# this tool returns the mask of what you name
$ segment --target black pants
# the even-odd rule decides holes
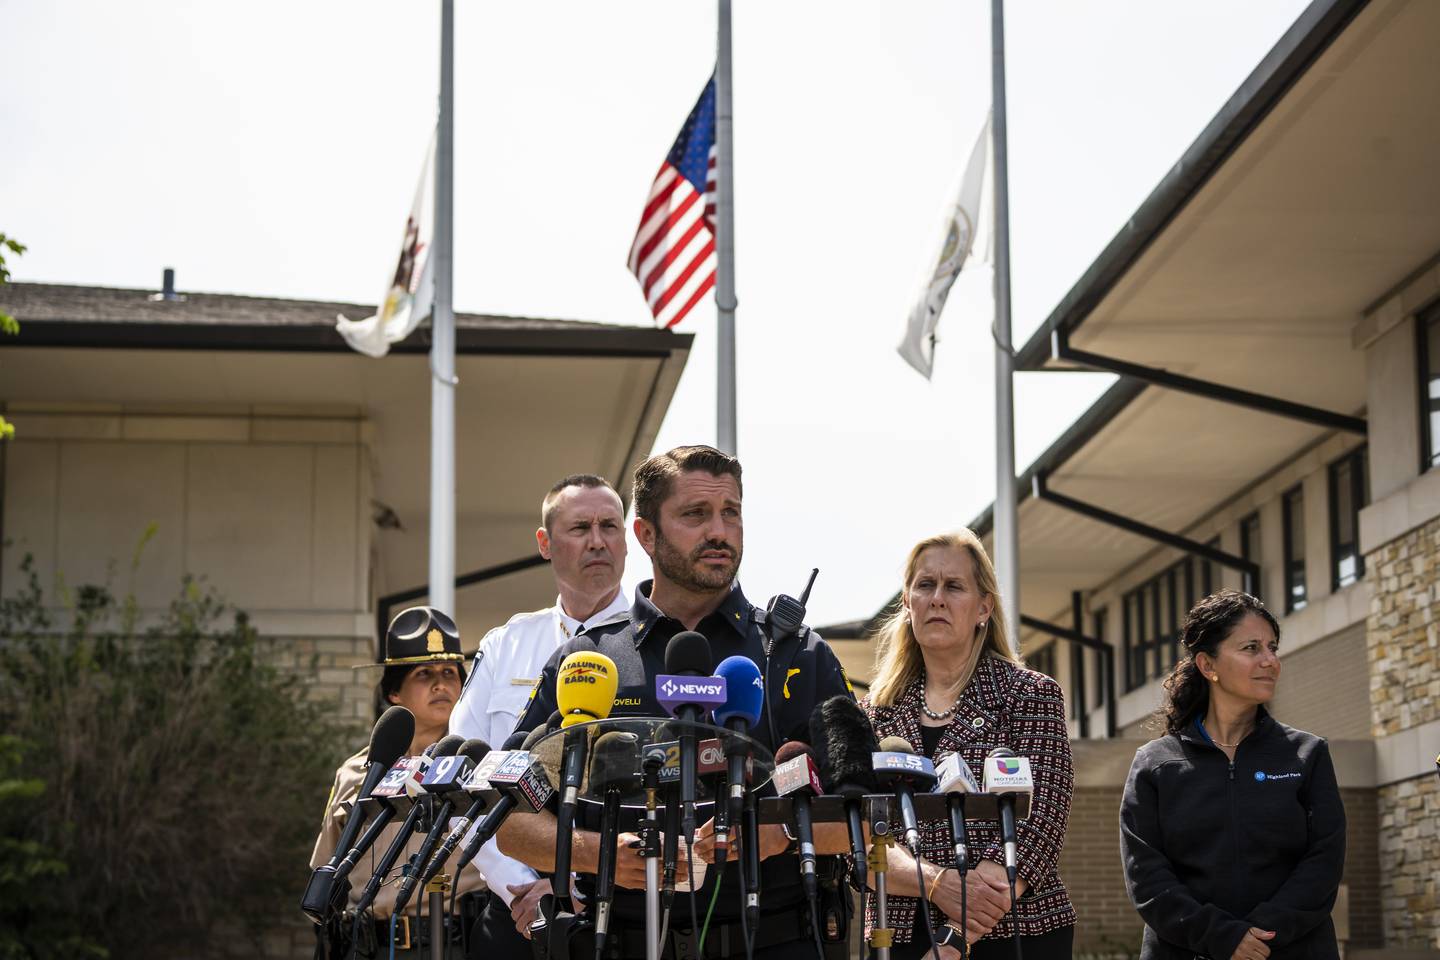
[[[1073,948],[1074,926],[1070,925],[1040,935],[1019,937],[1023,960],[1071,960]],[[971,945],[969,952],[970,960],[1015,960],[1014,943],[1007,939],[983,940]],[[930,941],[921,938],[892,948],[891,960],[921,960],[932,955]]]
[[[492,891],[477,921],[470,931],[468,960],[531,960],[533,954],[530,940],[521,935],[516,928],[510,909],[501,897]]]

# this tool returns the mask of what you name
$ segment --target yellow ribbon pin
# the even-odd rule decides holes
[[[800,669],[796,668],[787,669],[786,677],[782,689],[784,699],[790,699],[790,692],[788,688],[789,679],[801,673]]]

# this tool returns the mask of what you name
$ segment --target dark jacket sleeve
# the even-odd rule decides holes
[[[1301,796],[1306,808],[1308,841],[1306,852],[1284,884],[1270,899],[1256,906],[1246,918],[1255,926],[1277,932],[1274,944],[1285,945],[1302,938],[1330,916],[1343,874],[1346,831],[1345,814],[1327,742],[1322,740],[1312,754],[1311,765]]]
[[[1038,673],[1023,676],[1008,696],[1009,726],[1013,752],[1030,760],[1034,784],[1029,817],[1017,824],[1017,874],[1033,886],[1056,874],[1067,827],[1074,786],[1074,773],[1062,691],[1053,679]],[[1004,863],[1003,847],[997,842],[990,845],[981,853],[981,858]]]
[[[1163,940],[1173,945],[1217,958],[1229,958],[1248,931],[1250,924],[1213,905],[1200,903],[1186,886],[1182,884],[1161,847],[1159,796],[1155,783],[1155,773],[1143,749],[1136,756],[1127,779],[1120,812],[1121,846],[1127,892],[1144,922]]]

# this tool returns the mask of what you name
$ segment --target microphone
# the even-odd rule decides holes
[[[914,857],[920,858],[918,823],[914,805],[914,790],[919,789],[928,793],[936,781],[936,772],[930,760],[915,753],[914,748],[903,738],[891,736],[880,741],[880,751],[872,754],[872,762],[876,778],[883,786],[887,785],[897,798],[906,845]]]
[[[528,788],[511,787],[505,782],[497,781],[494,776],[514,752],[527,752],[539,740],[560,726],[560,712],[555,710],[546,726],[540,726],[527,733],[516,731],[505,741],[503,755],[490,765],[488,756],[473,775],[469,788],[473,791],[490,789],[499,793],[495,803],[477,825],[474,833],[466,843],[456,867],[457,874],[477,856],[481,848],[498,830],[511,810],[524,799],[527,804],[532,797],[543,797],[529,812],[536,812],[546,804],[553,792],[549,779],[540,771],[526,780]],[[511,792],[518,792],[520,796],[512,796]]]
[[[1008,748],[1000,747],[992,750],[986,758],[983,769],[985,792],[997,795],[1001,837],[1004,848],[1007,876],[1013,890],[1017,875],[1018,854],[1017,849],[1016,810],[1017,802],[1023,799],[1024,807],[1023,813],[1028,813],[1029,801],[1034,788],[1029,759],[1016,754]]]
[[[714,663],[708,640],[698,632],[684,631],[671,638],[666,647],[664,658],[665,673],[656,677],[657,700],[671,715],[682,721],[679,732],[682,827],[687,837],[693,840],[697,783],[697,733],[692,725],[701,722],[705,709],[721,705],[726,701],[726,685],[723,678],[710,676]]]
[[[957,753],[946,754],[936,768],[937,784],[934,789],[934,793],[946,795],[951,828],[956,867],[963,878],[968,866],[967,841],[967,830],[964,813],[966,793],[980,793],[980,787],[966,761]]]
[[[612,708],[618,680],[614,662],[596,650],[593,642],[581,637],[566,644],[578,648],[561,660],[556,679],[557,704],[562,715],[561,728],[567,730],[564,736],[560,802],[557,811],[555,870],[552,880],[552,890],[556,900],[568,899],[569,893],[572,833],[579,790],[584,776],[589,731],[568,729],[580,723],[607,718]]]
[[[814,843],[810,804],[811,798],[824,793],[820,776],[814,761],[814,752],[808,745],[798,741],[787,741],[775,753],[776,764],[772,776],[777,796],[791,796],[801,869],[801,880],[807,899],[818,896],[818,885],[816,873],[816,852]]]
[[[413,866],[402,879],[398,889],[394,912],[400,915],[417,885],[420,873],[427,864],[435,847],[446,828],[455,804],[467,798],[462,786],[478,759],[483,758],[485,751],[472,758],[453,752],[441,755],[441,750],[453,751],[466,742],[460,735],[451,735],[442,741],[443,747],[437,747],[437,755],[422,781],[422,787],[426,792],[432,823],[415,855],[410,859]],[[460,741],[452,746],[446,741]],[[479,746],[487,746],[483,741],[479,741]]]
[[[866,853],[860,806],[863,795],[880,792],[873,770],[872,754],[880,748],[868,718],[856,702],[847,695],[839,694],[821,703],[812,715],[810,722],[811,738],[817,749],[823,781],[828,784],[833,793],[843,798],[852,850],[854,879],[862,891],[866,883]]]
[[[357,917],[371,904],[409,840],[425,810],[425,804],[411,801],[408,813],[390,844],[378,862],[358,901],[354,911]],[[377,789],[372,796],[372,800],[381,801],[384,790],[393,789],[396,797],[409,796],[412,789],[423,789],[424,782],[439,761],[454,762],[457,747],[464,741],[459,735],[449,735],[427,748],[425,756],[431,758],[430,766],[424,767],[397,764],[396,769],[402,769],[404,774],[392,783],[388,777],[384,786]],[[394,809],[394,801],[385,801]]]
[[[726,701],[714,709],[715,723],[743,735],[758,723],[764,701],[764,684],[758,666],[746,656],[730,656],[716,666],[716,675],[724,679],[726,686]],[[719,861],[722,865],[728,853],[729,824],[739,820],[745,790],[747,761],[750,756],[748,741],[738,738],[726,742],[724,751],[727,761],[728,805],[719,797],[715,806],[715,847]],[[722,811],[727,815],[722,824]]]
[[[431,827],[413,858],[414,868],[403,878],[397,893],[395,912],[400,913],[415,888],[429,883],[449,856],[447,851],[443,857],[432,857],[432,852],[449,826],[450,815],[457,805],[471,798],[465,786],[477,764],[490,752],[488,743],[478,737],[461,741],[459,749],[454,755],[436,758],[422,783],[428,794],[440,801],[439,809],[435,813]],[[488,800],[482,795],[472,801],[458,829],[462,835],[471,819],[485,807]]]
[[[394,704],[385,711],[372,729],[364,776],[353,808],[329,862],[315,869],[302,897],[301,910],[317,924],[323,924],[328,913],[348,899],[348,888],[337,890],[336,871],[358,836],[367,814],[358,802],[367,798],[389,770],[409,747],[414,735],[415,722],[413,714],[406,708]],[[393,810],[387,817],[383,810],[376,817],[384,817],[386,823],[394,815]]]
[[[596,916],[595,922],[596,960],[603,960],[607,933],[615,887],[615,866],[621,803],[623,796],[635,789],[640,783],[640,754],[638,737],[634,733],[611,731],[599,736],[595,742],[589,774],[591,792],[603,791],[604,796],[595,890]]]
[[[481,738],[471,738],[462,744],[460,752],[467,756],[480,758],[463,784],[463,791],[472,798],[470,805],[443,841],[422,874],[420,882],[422,886],[428,884],[452,854],[476,818],[497,801],[493,791],[476,789],[481,783],[488,787],[488,777],[509,750],[493,751]],[[512,734],[507,743],[520,741],[522,735]],[[465,863],[459,863],[456,870],[456,876]],[[493,757],[496,761],[490,766],[485,766]]]

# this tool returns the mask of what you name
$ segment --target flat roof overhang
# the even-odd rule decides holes
[[[1352,339],[1357,323],[1405,279],[1433,264],[1440,251],[1440,178],[1434,174],[1440,144],[1440,76],[1432,66],[1440,38],[1440,4],[1414,0],[1318,0],[1307,9],[1018,354],[1019,370],[1086,369],[1056,356],[1056,343],[1107,358],[1363,420],[1366,403],[1365,358]],[[1030,481],[1038,471],[1054,489],[1166,530],[1181,532],[1336,429],[1269,410],[1122,378],[1022,479],[1019,515],[1024,612],[1069,625],[1070,593],[1106,583],[1158,548],[1156,544],[1030,496]],[[974,522],[988,533],[989,509]]]
[[[11,306],[22,322],[21,336],[0,344],[0,401],[20,409],[120,409],[137,412],[355,418],[365,421],[375,499],[395,511],[404,528],[374,530],[376,597],[425,584],[427,577],[430,382],[422,331],[378,361],[351,351],[328,324],[145,323],[30,318]],[[649,453],[687,359],[692,336],[653,329],[486,318],[486,327],[459,330],[456,366],[457,573],[467,572],[534,556],[540,498],[554,480],[571,472],[597,472],[616,482],[628,503],[630,470]],[[547,569],[537,567],[457,590],[457,620],[473,639],[516,612],[552,603],[555,589]]]

